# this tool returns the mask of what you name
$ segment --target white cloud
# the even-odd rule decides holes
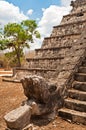
[[[27,11],[27,15],[32,15],[33,11],[34,10],[30,9]]]
[[[19,7],[15,6],[11,3],[9,3],[5,1],[0,0],[0,24],[2,24],[3,25],[8,23],[9,22],[19,22],[28,18],[28,17],[23,14],[24,13],[20,11]]]
[[[45,36],[49,36],[51,32],[53,26],[58,25],[59,25],[63,16],[64,15],[68,14],[71,8],[69,7],[60,7],[55,5],[51,5],[51,6],[43,11],[43,16],[39,22],[39,28],[38,28],[40,32],[43,37]]]
[[[43,13],[46,9],[44,8],[42,8]]]
[[[36,18],[36,21],[40,21],[40,18]]]
[[[40,48],[41,47],[41,43],[42,43],[41,39],[36,39],[35,37],[34,42],[35,43],[30,43],[30,49],[33,50],[37,48]]]

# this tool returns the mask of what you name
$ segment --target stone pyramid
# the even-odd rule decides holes
[[[14,72],[14,77],[10,79],[14,82],[19,82],[22,77],[21,75],[36,75],[44,77],[44,78],[52,83],[55,83],[60,93],[60,98],[63,98],[64,102],[63,104],[62,102],[62,108],[58,110],[59,115],[66,119],[71,120],[74,122],[82,123],[86,125],[86,0],[78,0],[70,2],[72,7],[73,7],[69,15],[64,16],[59,26],[54,26],[51,34],[50,37],[45,37],[41,48],[35,50],[35,58],[27,58],[27,63],[25,67],[23,68],[16,68]]]

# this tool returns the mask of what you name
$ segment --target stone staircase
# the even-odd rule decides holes
[[[61,116],[66,119],[71,120],[74,122],[82,123],[86,125],[86,58],[85,60],[86,54],[86,0],[77,0],[72,3],[73,8],[69,15],[64,16],[59,26],[54,26],[51,34],[50,37],[45,37],[41,48],[35,50],[35,58],[26,58],[27,62],[23,68],[17,68],[14,70],[14,74],[12,78],[8,79],[4,78],[4,81],[7,81],[20,82],[21,78],[25,76],[26,75],[36,75],[44,77],[44,78],[52,83],[53,82],[55,83],[57,87],[57,91],[59,91],[59,96],[60,94],[58,101],[61,102],[63,97],[64,103],[62,106],[64,108],[59,109],[59,116]],[[64,98],[67,97],[68,95],[68,98]],[[71,86],[73,87],[68,87]]]
[[[63,117],[64,119],[74,121],[72,122],[83,123],[85,126],[86,124],[86,60],[84,60],[82,64],[79,68],[78,72],[76,74],[75,72],[74,78],[74,82],[73,80],[72,86],[69,90],[68,88],[68,98],[64,99],[64,108],[59,109],[58,114],[59,112],[59,116]]]

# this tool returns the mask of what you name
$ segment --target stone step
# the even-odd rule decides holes
[[[65,58],[63,57],[56,57],[52,58],[31,58],[25,59],[29,62],[28,63],[26,67],[29,68],[38,68],[51,69],[56,69],[60,71],[60,70],[62,67],[61,62],[62,64],[62,60]]]
[[[45,48],[35,49],[35,51],[39,52],[37,51],[42,51],[55,50],[59,50],[67,48],[71,49],[70,48],[73,46],[64,46],[60,47],[55,47]]]
[[[76,22],[81,20],[82,21],[86,19],[86,10],[82,10],[84,11],[74,12],[76,13],[71,13],[67,15],[63,16],[63,18],[61,22],[61,24],[70,23],[73,21]]]
[[[74,53],[75,53],[75,57],[80,56],[82,56],[84,53],[84,49],[80,49],[82,48],[78,49],[75,49],[73,52],[71,46],[67,47],[64,47],[66,48],[60,47],[58,47],[54,49],[55,48],[50,49],[46,48],[37,50],[35,54],[35,58],[38,58],[47,57],[45,58],[49,57],[53,58],[54,57],[70,57],[68,56],[73,57],[74,57]],[[78,45],[78,47],[81,47],[81,45]],[[84,48],[84,44],[83,47]],[[76,46],[77,46],[77,45],[76,44]]]
[[[55,47],[53,48],[57,47],[70,46],[74,44],[78,39],[79,38],[81,33],[80,33],[76,32],[78,33],[73,33],[64,35],[56,36],[46,37],[43,42],[42,47],[42,49],[46,48],[44,49],[48,48]]]
[[[32,71],[46,71],[44,72],[49,71],[56,71],[56,69],[50,69],[38,68],[26,68],[22,67],[24,68],[20,67],[22,68],[19,67],[14,68],[17,70],[21,70]]]
[[[43,57],[41,58],[27,58],[25,59],[29,62],[31,61],[35,61],[44,60],[42,61],[47,60],[60,60],[65,58],[63,57],[52,57],[54,58],[47,57]]]
[[[86,92],[81,91],[73,89],[69,89],[71,90],[68,90],[68,94],[70,98],[79,100],[84,101],[86,101]]]
[[[86,61],[85,59],[82,63],[82,66],[85,67],[86,67]]]
[[[16,68],[15,72],[16,70],[15,74],[21,72],[19,73],[23,72],[21,73],[26,73],[26,75],[33,75],[31,74],[35,75],[39,75],[47,79],[49,77],[50,78],[54,76],[56,76],[54,75],[58,73],[58,70],[54,69],[50,69],[40,68],[28,68],[30,69],[26,68]]]
[[[66,35],[71,33],[75,33],[80,32],[78,33],[82,32],[82,31],[86,24],[86,19],[82,21],[80,18],[80,21],[73,22],[69,23],[66,22],[65,24],[61,24],[58,26],[54,26],[53,29],[51,36],[55,36],[58,35],[56,36],[62,35]]]
[[[81,11],[77,12],[71,13],[64,16],[62,17],[65,18],[67,17],[68,19],[68,15],[70,17],[76,16],[82,13],[86,13],[86,10],[83,10],[80,12]]]
[[[70,36],[74,35],[72,36],[76,35],[80,35],[82,33],[80,32],[76,32],[76,33],[64,34],[62,34],[58,36],[58,35],[47,37],[43,38],[46,39],[52,39],[55,38],[53,39],[57,38],[61,38]]]
[[[54,75],[58,73],[58,70],[56,69],[52,69],[38,68],[16,68],[15,72],[16,71],[15,73],[14,71],[15,74],[21,72],[19,73],[24,72],[28,75],[33,75],[31,74],[35,75],[39,75],[47,79],[49,77],[50,78],[54,76],[56,76]]]
[[[63,109],[59,109],[58,111],[59,117],[60,115],[63,119],[71,121],[75,123],[78,123],[86,125],[86,113],[73,110],[65,108],[61,108]]]
[[[78,81],[82,82],[86,82],[86,74],[84,73],[76,73],[75,76],[75,80]]]
[[[36,49],[36,54],[35,52],[36,56],[37,57],[53,57],[58,56],[56,57],[61,57],[67,55],[65,54],[70,52],[70,50],[71,46],[65,46],[63,47],[57,47],[51,48],[47,48],[41,49],[43,48],[39,49]]]
[[[29,75],[36,75],[41,76],[47,79],[49,79],[54,78],[54,80],[56,76],[57,76],[59,72],[60,71],[55,69],[51,69],[37,68],[28,68],[30,69],[26,68],[18,68],[18,67],[14,70],[14,74],[13,77],[8,78],[10,77],[3,77],[3,81],[8,82],[14,82],[19,83],[22,78],[26,75],[28,76]]]
[[[73,88],[78,90],[85,91],[86,93],[86,82],[84,82],[74,81],[74,83],[72,85]]]
[[[86,67],[80,67],[78,71],[80,73],[86,73]]]
[[[66,26],[70,25],[69,26],[74,24],[78,25],[76,24],[82,23],[82,25],[85,21],[86,23],[86,19],[82,21],[81,20],[79,21],[68,23],[60,25],[54,26],[54,28],[62,27]]]
[[[64,104],[66,108],[78,111],[85,112],[86,112],[86,102],[85,101],[81,101],[69,98],[64,100],[65,103]]]

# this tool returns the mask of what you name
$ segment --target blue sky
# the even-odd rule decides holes
[[[38,18],[42,17],[42,8],[47,8],[51,5],[61,5],[61,0],[5,0],[9,2],[9,3],[13,3],[14,5],[19,7],[21,11],[22,10],[24,13],[25,15],[29,9],[32,9],[33,11],[33,15],[30,16],[31,19],[36,19],[38,16]]]
[[[39,40],[35,39],[35,44],[31,46],[31,49],[39,48],[41,45],[44,38],[45,37],[50,36],[51,32],[52,32],[53,26],[58,25],[59,25],[61,21],[63,16],[68,14],[69,13],[71,9],[70,4],[71,0],[0,0],[0,25],[3,26],[8,23],[11,22],[11,23],[15,22],[19,22],[18,23],[22,21],[22,20],[29,19],[35,19],[37,21],[38,27],[38,31],[39,31],[41,35],[41,39]]]

